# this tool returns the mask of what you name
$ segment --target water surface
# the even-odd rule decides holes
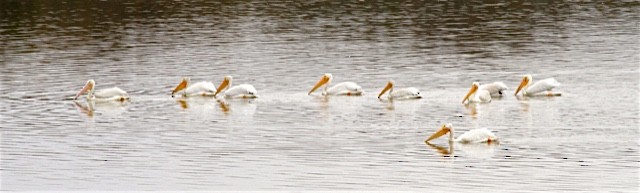
[[[356,1],[341,3],[317,2],[272,2],[136,1],[132,2],[16,1],[0,1],[0,45],[1,190],[37,190],[370,190],[491,191],[618,191],[634,192],[638,190],[639,44],[638,16],[640,5],[632,1],[594,2],[479,2],[457,3]],[[217,86],[224,75],[233,75],[235,84],[250,83],[256,87],[261,97],[253,100],[228,100],[222,103],[209,98],[172,99],[168,92],[186,75],[194,81],[214,81]],[[485,127],[495,131],[502,141],[499,145],[478,145],[449,144],[444,137],[427,146],[423,140],[444,123],[453,123],[458,135],[470,129]],[[125,103],[92,103],[65,100],[79,90],[88,79],[95,79],[98,89],[117,86],[129,92],[132,100]],[[362,85],[367,94],[361,97],[334,97],[308,96],[307,92],[323,73],[332,73],[335,82],[354,81]],[[512,93],[524,74],[532,74],[534,80],[555,77],[561,84],[562,98],[515,98]],[[473,81],[486,82],[503,81],[511,88],[507,95],[488,104],[462,105],[460,101]],[[374,98],[390,78],[400,87],[411,86],[420,88],[425,97],[421,100],[388,102]]]

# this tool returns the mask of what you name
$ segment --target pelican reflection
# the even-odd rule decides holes
[[[240,100],[230,100],[220,99],[216,100],[216,103],[218,107],[223,113],[227,115],[231,114],[248,115],[254,115],[257,109],[256,99],[252,98],[246,98],[248,99]]]
[[[467,144],[459,143],[455,143],[450,141],[448,146],[444,146],[433,144],[429,142],[425,142],[427,146],[431,148],[443,156],[447,157],[451,157],[455,154],[456,150],[464,155],[472,158],[483,159],[487,159],[493,157],[495,154],[495,149],[500,144],[494,143],[471,143]]]
[[[449,142],[448,148],[443,146],[436,145],[428,142],[425,142],[426,144],[427,145],[435,150],[439,153],[444,156],[448,156],[454,153],[454,142],[450,141]]]
[[[125,108],[128,102],[113,101],[105,102],[107,101],[102,102],[98,102],[89,100],[83,102],[81,101],[73,101],[76,108],[79,112],[85,115],[90,118],[94,117],[96,110],[99,110],[101,114],[112,115],[118,115],[122,113],[126,110]]]

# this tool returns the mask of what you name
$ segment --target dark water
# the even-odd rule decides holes
[[[1,190],[301,190],[336,190],[499,191],[611,191],[636,192],[639,186],[638,162],[639,86],[639,3],[634,1],[565,2],[561,1],[385,2],[363,1],[338,2],[134,1],[9,1],[0,1],[0,46]],[[552,76],[562,83],[563,97],[518,99],[510,94],[486,104],[465,106],[459,103],[472,82],[505,81],[513,93],[523,74],[532,74],[535,81]],[[185,75],[196,81],[207,80],[219,83],[224,75],[234,75],[234,83],[251,83],[262,97],[254,100],[230,100],[224,105],[207,98],[176,101],[168,93]],[[445,122],[453,123],[458,134],[473,128],[488,127],[503,140],[499,145],[450,145],[443,139],[436,140],[433,145],[426,145],[423,140]],[[66,100],[81,88],[87,79],[95,79],[98,88],[117,86],[130,92],[131,102],[91,104]],[[306,96],[307,92],[323,73],[332,73],[336,81],[356,81],[368,92],[362,97],[332,97]],[[398,85],[420,88],[425,96],[423,100],[386,102],[374,97],[390,78]]]

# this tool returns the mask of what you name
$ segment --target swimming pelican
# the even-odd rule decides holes
[[[522,89],[523,93],[523,96],[534,96],[538,95],[555,96],[561,96],[561,93],[556,93],[550,91],[556,87],[560,86],[560,83],[558,82],[553,78],[549,78],[538,81],[532,84],[531,83],[533,80],[531,75],[525,75],[523,78],[514,95],[517,95]]]
[[[463,104],[468,101],[470,103],[479,103],[490,102],[491,100],[491,95],[489,91],[487,90],[482,89],[478,89],[479,87],[479,82],[473,82],[472,85],[471,89],[469,91],[465,96],[462,102]]]
[[[76,99],[81,95],[85,93],[89,93],[87,95],[87,100],[106,101],[124,101],[129,99],[129,95],[123,90],[117,87],[107,88],[109,89],[103,89],[96,91],[94,91],[95,86],[95,82],[93,79],[89,79],[91,80],[88,80],[84,87],[75,95],[74,100],[78,100]]]
[[[492,82],[494,83],[484,84],[480,85],[479,90],[485,90],[489,91],[490,95],[493,96],[501,96],[503,95],[503,91],[507,90],[509,88],[502,82]]]
[[[315,91],[315,90],[324,85],[324,89],[322,93],[323,96],[328,95],[362,95],[364,92],[362,88],[360,86],[353,82],[345,82],[339,83],[329,88],[327,87],[331,84],[332,78],[332,74],[328,73],[325,73],[321,78],[314,86],[309,92],[308,95],[309,95]]]
[[[389,100],[396,99],[417,99],[422,98],[418,89],[414,87],[401,88],[401,89],[394,90],[394,81],[390,80],[383,89],[378,96],[378,99],[388,91],[390,91],[389,92],[388,96]]]
[[[429,141],[437,138],[448,133],[449,133],[449,142],[470,143],[487,143],[498,142],[498,137],[489,130],[485,128],[477,129],[473,129],[464,133],[460,136],[454,139],[454,131],[451,123],[449,123],[444,125],[436,132],[429,137],[425,142],[429,142]]]
[[[174,97],[174,94],[182,90],[184,90],[182,94],[183,97],[198,96],[214,96],[216,89],[213,83],[208,81],[203,81],[190,85],[190,78],[186,77],[184,78],[183,78],[181,82],[172,92],[172,97]]]
[[[214,96],[216,96],[220,93],[222,92],[224,97],[227,98],[257,98],[257,92],[255,88],[251,85],[247,84],[243,84],[235,86],[232,87],[232,76],[225,76],[223,81],[219,86],[214,94]]]

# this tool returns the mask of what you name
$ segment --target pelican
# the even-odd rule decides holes
[[[117,87],[107,88],[109,89],[103,89],[96,91],[94,91],[95,86],[95,82],[93,79],[89,79],[91,80],[88,80],[84,87],[75,95],[74,100],[78,100],[76,99],[81,95],[85,93],[89,93],[87,95],[87,100],[106,101],[124,101],[129,99],[129,95],[123,90]]]
[[[332,74],[328,73],[325,73],[321,78],[314,86],[309,92],[308,95],[309,95],[315,91],[315,90],[324,85],[324,89],[322,93],[323,96],[328,95],[362,95],[364,92],[362,88],[360,86],[353,82],[345,82],[339,83],[329,88],[327,87],[331,84],[332,78]]]
[[[509,88],[502,82],[492,82],[494,83],[484,84],[480,85],[479,90],[485,90],[489,91],[490,95],[493,96],[501,96],[503,95],[503,91],[507,90]]]
[[[472,85],[471,89],[469,91],[465,96],[462,102],[463,104],[468,101],[470,103],[479,103],[490,102],[491,100],[491,96],[490,91],[483,89],[479,89],[479,82],[473,82]]]
[[[560,83],[558,82],[553,78],[549,78],[538,81],[532,84],[531,83],[533,80],[531,75],[525,75],[523,78],[514,95],[517,95],[522,89],[523,93],[522,91],[523,96],[534,96],[538,95],[555,96],[561,96],[561,93],[555,93],[550,90],[554,89],[556,87],[560,86]]]
[[[227,98],[257,98],[257,92],[255,88],[251,85],[247,84],[243,84],[235,86],[232,87],[232,76],[225,76],[223,81],[219,86],[214,94],[217,97],[218,94],[222,92],[224,97]]]
[[[215,85],[211,82],[207,81],[203,81],[190,85],[190,78],[186,77],[184,78],[183,78],[181,82],[172,92],[172,97],[174,97],[174,94],[182,90],[184,90],[182,94],[183,97],[198,96],[214,96],[214,95],[216,91]]]
[[[418,89],[414,87],[401,88],[401,89],[394,90],[394,81],[390,80],[383,89],[378,96],[378,99],[388,91],[389,91],[388,98],[389,100],[396,99],[418,99],[422,98]]]
[[[429,142],[429,141],[437,138],[448,133],[449,133],[449,142],[468,143],[487,143],[498,142],[498,137],[489,130],[485,128],[477,129],[473,129],[464,133],[460,136],[454,139],[454,131],[451,123],[449,123],[444,125],[436,132],[429,137],[425,142]]]

